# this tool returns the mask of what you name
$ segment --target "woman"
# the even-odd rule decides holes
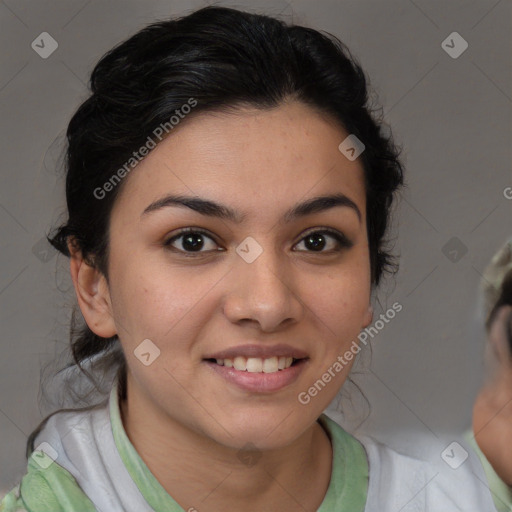
[[[50,240],[69,259],[78,303],[87,326],[72,342],[77,365],[90,360],[118,369],[107,404],[85,411],[53,414],[28,441],[29,472],[4,501],[4,510],[112,510],[379,511],[442,510],[446,505],[463,510],[493,510],[489,492],[475,484],[472,461],[441,476],[426,463],[401,455],[368,438],[355,439],[323,413],[349,375],[360,331],[372,322],[371,293],[393,266],[384,239],[395,192],[404,182],[397,150],[371,114],[364,74],[341,43],[316,31],[232,9],[210,7],[183,18],[151,24],[101,58],[91,76],[92,94],[69,122],[66,190],[69,219]]]
[[[485,270],[482,281],[485,317],[485,325],[487,334],[486,359],[488,377],[476,399],[473,411],[473,431],[467,434],[468,439],[481,458],[498,512],[508,512],[512,510],[512,460],[511,456],[512,426],[512,239],[510,239],[496,253]]]

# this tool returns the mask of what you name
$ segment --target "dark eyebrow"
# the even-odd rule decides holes
[[[229,207],[210,200],[192,196],[174,195],[168,195],[150,204],[142,213],[141,217],[151,212],[167,207],[176,206],[189,208],[203,215],[216,217],[222,219],[231,221],[238,224],[243,222],[247,214],[242,214],[234,210]],[[361,212],[356,203],[344,194],[338,194],[314,197],[296,205],[285,213],[283,217],[284,221],[288,223],[300,217],[327,210],[336,207],[349,207],[356,213],[360,223],[362,219]]]

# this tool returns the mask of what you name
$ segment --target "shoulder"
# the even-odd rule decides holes
[[[80,447],[82,457],[85,451],[92,448],[91,438],[95,430],[102,427],[105,422],[104,409],[95,407],[87,410],[61,410],[49,416],[43,423],[40,431],[35,438],[32,448],[32,452],[28,458],[27,471],[18,485],[3,498],[0,505],[0,512],[12,512],[30,510],[54,512],[95,511],[95,508],[77,481],[80,474],[72,460],[75,455],[70,453],[71,446]]]
[[[464,433],[464,438],[469,445],[477,455],[483,467],[496,507],[498,511],[512,511],[512,491],[496,472],[485,456],[476,442],[471,428]]]
[[[114,440],[110,414],[110,405],[106,403],[84,410],[61,411],[49,419],[45,426],[34,440],[34,447],[44,446],[56,453],[56,462],[72,476],[80,490],[96,506],[90,510],[106,510],[113,512],[135,509],[138,505],[137,510],[149,510],[120,455]],[[76,510],[89,510],[83,507]]]
[[[491,512],[496,510],[481,466],[476,456],[463,440],[459,439],[450,443],[423,440],[423,456],[414,456],[399,452],[369,436],[353,434],[362,444],[367,454],[369,465],[368,512],[400,510],[404,512],[419,512],[443,510],[449,508],[455,510],[477,512]]]
[[[0,504],[0,512],[26,512],[26,510],[19,495],[19,490],[20,486],[19,484],[10,491],[1,499]]]
[[[96,510],[90,501],[80,488],[71,474],[57,463],[51,456],[40,450],[34,450],[28,460],[27,472],[19,484],[4,497],[0,505],[0,512],[13,512],[35,510],[39,512],[92,512]]]

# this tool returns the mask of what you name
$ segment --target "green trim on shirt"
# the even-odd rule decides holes
[[[498,512],[512,512],[512,490],[502,481],[493,468],[476,442],[472,430],[467,430],[464,435],[465,438],[479,457],[481,463],[484,469],[494,503]]]
[[[37,450],[29,456],[27,473],[22,479],[19,485],[6,495],[0,504],[0,512],[13,512],[17,511],[36,512],[96,512],[94,505],[84,493],[70,473],[55,462],[44,452]]]
[[[350,512],[363,512],[366,504],[366,495],[368,487],[368,462],[364,448],[359,441],[345,431],[335,422],[323,414],[318,420],[331,440],[333,448],[333,462],[331,478],[327,492],[318,512],[330,512],[334,510],[346,510]],[[110,407],[110,415],[115,443],[125,466],[145,499],[153,509],[174,512],[179,512],[183,510],[180,506],[166,491],[151,472],[130,441],[123,427],[120,410],[118,393],[113,389],[111,394]]]
[[[317,512],[345,511],[350,512],[363,512],[366,502],[368,483],[368,462],[364,448],[355,438],[343,430],[336,422],[322,414],[318,420],[329,436],[333,447],[333,462],[331,478],[327,492],[321,505]],[[123,462],[144,498],[153,509],[171,512],[183,512],[182,508],[167,492],[153,475],[130,441],[123,427],[120,412],[118,393],[113,389],[111,394],[110,409],[114,440]],[[196,507],[200,509],[200,503]]]
[[[361,443],[326,415],[322,414],[318,421],[323,426],[330,438],[333,446],[333,461],[331,479],[326,495],[318,511],[323,512],[340,511],[363,512],[366,506],[369,477],[369,469],[367,457],[365,450]]]
[[[80,487],[72,475],[42,452],[38,451],[29,456],[28,469],[20,484],[10,491],[0,502],[0,512],[92,512],[96,510],[93,504]],[[333,450],[332,474],[328,489],[321,505],[317,512],[345,511],[350,512],[363,512],[366,504],[368,484],[368,462],[365,450],[358,440],[344,430],[330,418],[323,414],[317,419],[330,438]],[[182,508],[166,491],[151,472],[131,443],[123,426],[119,404],[117,381],[111,390],[109,411],[114,441],[125,466],[146,501],[155,511],[183,512]]]

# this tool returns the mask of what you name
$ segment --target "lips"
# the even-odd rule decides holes
[[[238,370],[234,367],[217,364],[215,360],[205,360],[204,362],[213,372],[230,385],[247,392],[264,394],[277,392],[293,384],[305,370],[308,365],[309,357],[303,359],[293,360],[293,364],[286,368],[275,371],[267,372],[260,372],[244,370]]]
[[[260,393],[269,393],[278,391],[292,384],[304,370],[309,360],[309,356],[305,351],[286,344],[266,345],[260,343],[241,345],[233,347],[207,355],[203,360],[214,372],[226,381],[245,391]]]
[[[288,368],[298,361],[303,360],[308,358],[306,352],[291,346],[284,344],[269,346],[257,344],[235,346],[213,354],[204,359],[210,362],[214,362],[218,365],[237,370],[252,373],[273,373],[284,370]]]

